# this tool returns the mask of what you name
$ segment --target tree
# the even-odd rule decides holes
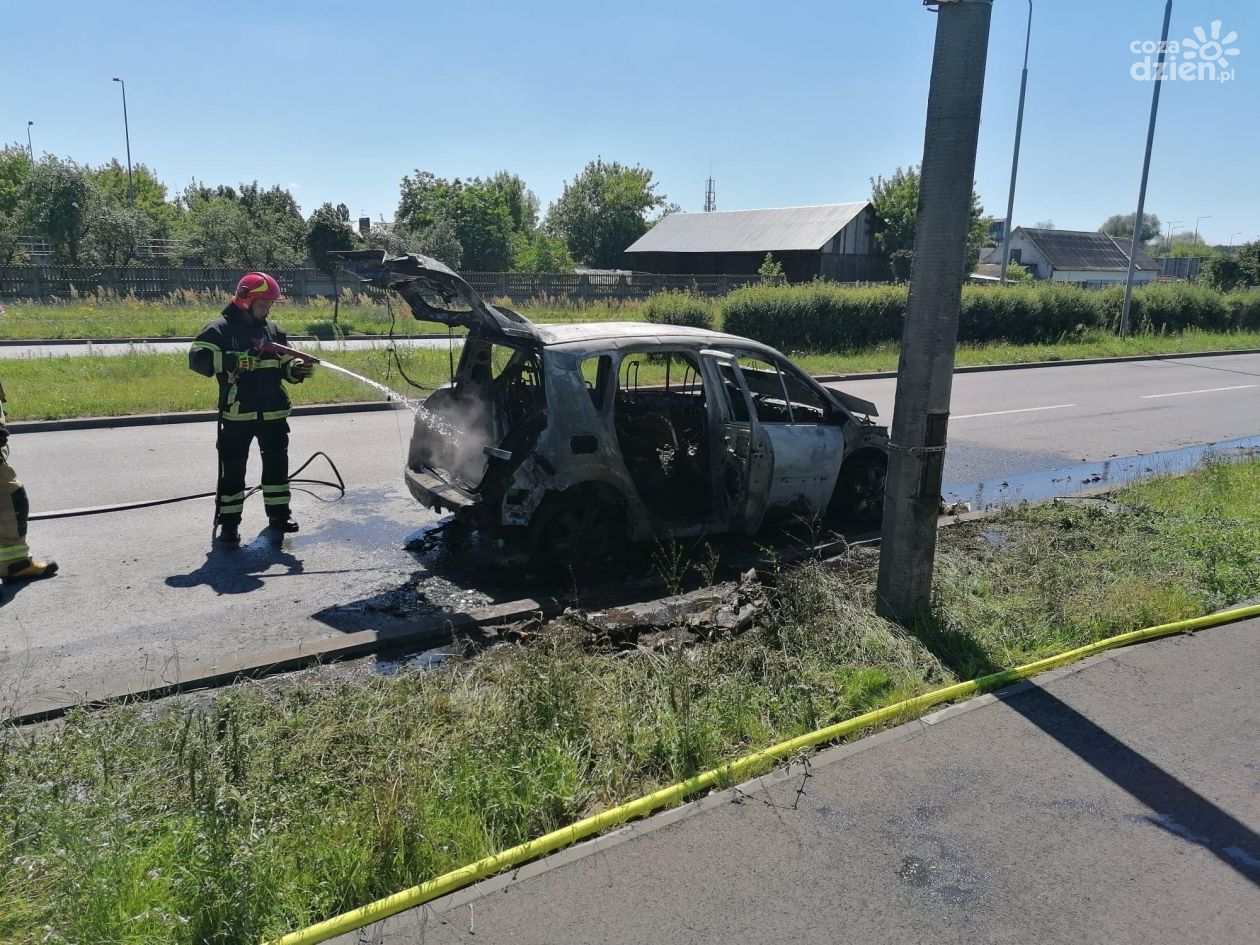
[[[193,184],[184,194],[186,211],[181,220],[180,234],[184,242],[183,257],[195,259],[208,266],[229,266],[238,267],[242,265],[237,248],[237,233],[249,224],[237,200],[225,195],[215,195]]]
[[[552,272],[573,272],[574,262],[565,244],[561,239],[551,236],[540,230],[516,234],[513,239],[512,271],[545,273]]]
[[[416,232],[398,222],[391,228],[378,227],[371,229],[363,239],[367,247],[384,250],[387,254],[395,256],[417,253],[433,257],[455,271],[460,269],[463,250],[456,236],[453,224],[447,220],[438,220],[426,229]]]
[[[522,178],[505,170],[501,170],[492,177],[482,181],[474,179],[474,183],[482,186],[500,199],[507,209],[512,222],[513,234],[531,233],[537,229],[540,204],[538,198],[526,185]]]
[[[1200,271],[1200,279],[1212,288],[1221,292],[1227,292],[1247,286],[1247,273],[1237,258],[1226,254],[1218,254],[1205,262]]]
[[[876,216],[875,239],[884,258],[886,270],[894,281],[907,281],[910,277],[912,264],[920,180],[919,167],[912,166],[905,169],[898,167],[890,178],[878,177],[871,179],[872,189],[871,201]],[[965,266],[966,274],[974,271],[979,261],[980,253],[988,238],[987,226],[979,196],[973,191]]]
[[[1006,276],[1008,282],[1028,282],[1033,281],[1034,277],[1029,269],[1024,267],[1017,262],[1011,261],[1007,263]]]
[[[330,203],[325,203],[312,213],[307,225],[306,246],[311,262],[332,279],[335,289],[340,266],[332,252],[357,248],[362,242],[350,226],[348,209],[343,205],[334,206]]]
[[[563,239],[573,257],[589,265],[606,268],[614,267],[620,262],[625,249],[648,230],[648,213],[666,205],[666,198],[656,192],[652,171],[637,165],[632,167],[596,158],[571,182],[566,182],[561,196],[549,209],[545,227],[549,234]]]
[[[445,246],[448,253],[454,247],[447,235],[449,227],[460,247],[463,267],[471,270],[494,271],[506,269],[510,260],[514,224],[510,203],[514,201],[523,222],[529,216],[529,193],[519,179],[502,171],[488,183],[475,178],[466,183],[458,178],[449,181],[426,171],[417,170],[414,176],[403,177],[396,221],[417,239]]]
[[[1057,228],[1054,220],[1048,218],[1047,220],[1039,221],[1035,224],[1035,228],[1040,229],[1053,230]]]
[[[30,173],[33,164],[25,147],[14,144],[4,147],[0,152],[0,218],[12,218],[16,213],[23,185]]]
[[[78,265],[80,248],[87,229],[92,189],[84,169],[75,162],[48,155],[34,164],[21,187],[16,217],[20,228],[46,239],[56,260]]]
[[[1236,257],[1243,270],[1246,285],[1255,286],[1260,284],[1260,240],[1244,244],[1237,249]]]
[[[442,262],[451,269],[459,270],[464,262],[464,249],[458,237],[454,222],[447,220],[439,220],[420,231],[405,232],[405,237],[414,251],[430,256]]]
[[[181,207],[169,201],[167,188],[145,164],[133,165],[132,173],[136,209],[147,215],[155,238],[170,239],[176,228]],[[113,158],[110,163],[89,171],[88,176],[91,183],[117,206],[128,207],[128,179],[126,167]]]
[[[1127,214],[1116,214],[1108,217],[1100,227],[1100,231],[1121,240],[1132,240],[1136,218],[1136,212]],[[1144,213],[1142,230],[1138,240],[1142,244],[1148,243],[1159,237],[1161,230],[1161,224],[1159,218],[1153,214]]]
[[[770,252],[767,252],[757,272],[759,277],[762,282],[778,284],[784,280],[784,270],[781,262],[777,261]]]
[[[1196,239],[1196,235],[1191,232],[1175,234],[1169,239],[1159,239],[1150,250],[1151,254],[1155,256],[1174,257],[1207,257],[1212,255],[1212,249],[1200,238]]]
[[[146,250],[154,230],[154,224],[147,212],[122,205],[93,187],[90,203],[87,231],[84,241],[84,255],[97,264],[121,270]]]
[[[185,241],[185,256],[199,258],[208,265],[261,269],[300,266],[306,255],[306,223],[295,200],[289,192],[278,186],[263,188],[256,182],[235,188],[223,186],[213,188],[194,182],[185,191],[181,200],[187,211],[181,222],[181,233]]]
[[[25,147],[14,144],[0,149],[0,265],[7,265],[16,251],[19,224],[17,214],[22,188],[31,170],[32,163]]]

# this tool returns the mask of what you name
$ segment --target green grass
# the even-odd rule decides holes
[[[195,336],[210,321],[218,317],[226,301],[190,294],[170,300],[148,301],[137,299],[83,299],[61,303],[13,302],[5,305],[6,313],[0,316],[0,339],[129,339],[184,337]],[[543,323],[583,321],[642,321],[645,302],[619,302],[574,304],[552,301],[526,304],[520,311],[532,320]],[[328,300],[314,299],[276,309],[276,321],[291,335],[312,334],[333,338],[333,304]],[[337,327],[346,334],[386,335],[390,328],[390,309],[367,296],[355,295],[340,305]],[[392,307],[396,334],[442,333],[443,326],[415,320],[405,304],[395,300]],[[517,307],[509,298],[502,303]]]
[[[116,356],[27,358],[0,360],[0,370],[9,400],[6,410],[12,420],[60,419],[85,416],[109,416],[214,408],[215,384],[187,370],[185,355],[139,354]],[[1179,336],[1145,335],[1123,339],[1101,334],[1079,342],[1050,345],[963,345],[958,350],[958,364],[1021,363],[1136,354],[1260,348],[1260,333],[1212,333],[1192,331]],[[801,355],[792,359],[811,374],[830,374],[896,370],[898,359],[898,346],[890,345],[864,351],[826,355]],[[296,405],[381,400],[380,392],[324,369],[304,384],[288,387]],[[409,396],[417,394],[390,367],[384,351],[328,352],[338,364],[380,381]],[[445,350],[412,349],[399,352],[406,372],[418,382],[431,386],[448,379],[448,356]],[[641,383],[653,383],[652,365],[645,365]]]
[[[1253,594],[1260,578],[1260,463],[1252,461],[1126,489],[1113,513],[1091,503],[1027,508],[942,532],[933,617],[910,632],[880,620],[871,611],[878,552],[856,549],[841,572],[812,565],[780,575],[762,631],[665,655],[615,656],[564,620],[544,628],[533,642],[449,662],[438,669],[364,681],[314,672],[282,685],[251,683],[228,688],[207,702],[77,713],[56,729],[0,731],[0,940],[21,945],[39,943],[252,943],[356,906],[763,746],[995,667],[1007,667],[1138,627],[1204,613]]]

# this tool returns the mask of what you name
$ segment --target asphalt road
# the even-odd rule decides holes
[[[35,552],[58,558],[63,572],[50,582],[0,590],[0,700],[26,703],[40,693],[80,693],[106,679],[123,676],[163,680],[172,666],[209,665],[226,656],[321,639],[342,631],[388,627],[415,612],[415,582],[423,577],[430,613],[505,599],[492,583],[512,574],[463,568],[454,557],[417,556],[402,549],[405,538],[436,519],[412,501],[400,480],[411,417],[404,411],[295,418],[291,454],[296,463],[317,449],[332,455],[350,487],[345,501],[329,502],[326,487],[294,498],[302,531],[277,546],[261,535],[236,552],[213,551],[209,542],[212,504],[209,499],[133,512],[32,523],[30,539]],[[946,483],[968,483],[1097,459],[1259,434],[1260,428],[1260,354],[1176,362],[1158,361],[957,375]],[[196,424],[19,434],[12,438],[12,463],[28,487],[34,512],[136,501],[214,489],[214,424]],[[890,414],[895,382],[875,379],[844,385]],[[257,536],[265,519],[256,498],[247,505],[243,533]]]
[[[812,762],[642,822],[508,877],[493,879],[442,901],[335,940],[338,945],[440,945],[475,942],[551,945],[674,945],[888,943],[1037,943],[1043,945],[1186,943],[1229,945],[1260,942],[1260,706],[1254,698],[1254,668],[1260,660],[1260,622],[1253,621],[1122,650],[999,699],[985,699],[817,756]]]

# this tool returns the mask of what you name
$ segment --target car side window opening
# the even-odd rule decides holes
[[[612,358],[608,355],[600,355],[585,359],[581,364],[580,368],[582,376],[596,411],[601,411],[607,402],[608,392],[612,382]]]
[[[640,497],[651,511],[666,518],[691,517],[706,513],[711,503],[710,458],[706,394],[696,355],[685,351],[626,352],[622,358],[614,407],[614,424],[623,459]]]
[[[791,369],[781,368],[774,363],[757,357],[742,355],[736,358],[752,397],[758,421],[762,423],[801,424],[817,424],[826,421],[827,409],[824,397]],[[728,396],[733,418],[738,422],[748,422],[746,401],[730,362],[718,362],[718,369]]]

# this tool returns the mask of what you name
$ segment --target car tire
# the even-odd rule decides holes
[[[875,450],[865,450],[850,457],[842,466],[828,509],[828,519],[843,528],[865,531],[872,531],[880,528],[882,521],[888,462],[886,454]]]
[[[532,518],[528,530],[528,550],[534,566],[543,573],[558,575],[584,575],[593,573],[617,563],[625,549],[626,533],[624,518],[620,509],[609,500],[593,490],[579,489],[546,498]]]

